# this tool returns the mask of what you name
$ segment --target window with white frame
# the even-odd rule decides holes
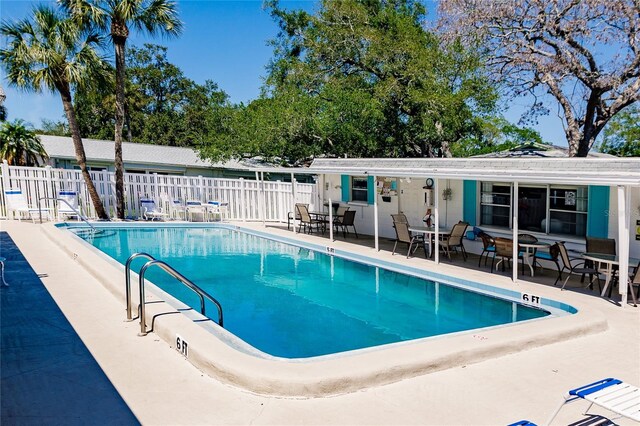
[[[507,183],[482,182],[481,187],[480,222],[481,225],[509,228],[511,215],[511,185]]]
[[[586,236],[588,195],[588,186],[540,185],[518,185],[518,229],[523,232],[528,231],[551,234],[557,234],[575,236]],[[480,225],[499,227],[510,229],[512,226],[511,219],[513,211],[512,192],[512,185],[508,183],[482,182],[481,187],[480,216]]]
[[[368,177],[352,177],[351,184],[351,201],[360,202],[368,202]]]

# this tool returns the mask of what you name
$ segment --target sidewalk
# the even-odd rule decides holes
[[[34,271],[6,232],[0,232],[0,251],[6,259],[6,279],[10,286],[0,288],[1,376],[1,413],[2,424],[54,424],[81,425],[101,423],[108,424],[138,424],[137,420],[51,297]]]

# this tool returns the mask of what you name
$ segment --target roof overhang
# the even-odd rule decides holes
[[[346,159],[316,160],[309,168],[257,168],[258,171],[277,173],[311,174],[315,175],[328,174],[365,175],[398,177],[482,180],[506,182],[539,183],[584,185],[589,184],[615,186],[622,185],[640,187],[640,158],[626,159],[617,158],[577,159],[491,159],[475,158],[473,159]]]

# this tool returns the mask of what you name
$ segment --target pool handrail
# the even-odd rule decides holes
[[[200,299],[200,313],[204,316],[206,316],[204,297],[205,297],[215,304],[218,310],[218,325],[223,328],[223,313],[221,305],[218,301],[203,290],[165,262],[160,260],[149,260],[141,269],[139,275],[140,315],[140,336],[145,336],[147,333],[145,319],[145,305],[144,276],[147,270],[153,266],[157,266],[181,282],[188,287],[198,295]]]
[[[131,289],[130,282],[131,264],[134,259],[138,257],[144,257],[150,260],[156,260],[154,257],[147,253],[143,252],[136,252],[130,256],[127,260],[125,264],[125,284],[126,300],[127,320],[130,321],[132,320],[131,305]]]
[[[97,229],[80,213],[80,211],[75,208],[66,200],[62,198],[54,197],[42,197],[38,199],[38,207],[40,224],[42,224],[42,210],[40,201],[45,200],[54,200],[65,203],[69,208],[77,214],[77,217],[89,226],[93,233],[97,233]]]

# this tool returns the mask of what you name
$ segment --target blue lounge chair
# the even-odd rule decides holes
[[[536,424],[531,422],[527,420],[520,420],[520,421],[507,425],[510,426],[537,426]]]
[[[640,422],[640,390],[637,386],[630,385],[614,378],[608,378],[571,390],[564,396],[564,400],[547,423],[550,425],[565,404],[579,399],[583,399],[591,403],[585,413],[595,404],[622,416]]]

